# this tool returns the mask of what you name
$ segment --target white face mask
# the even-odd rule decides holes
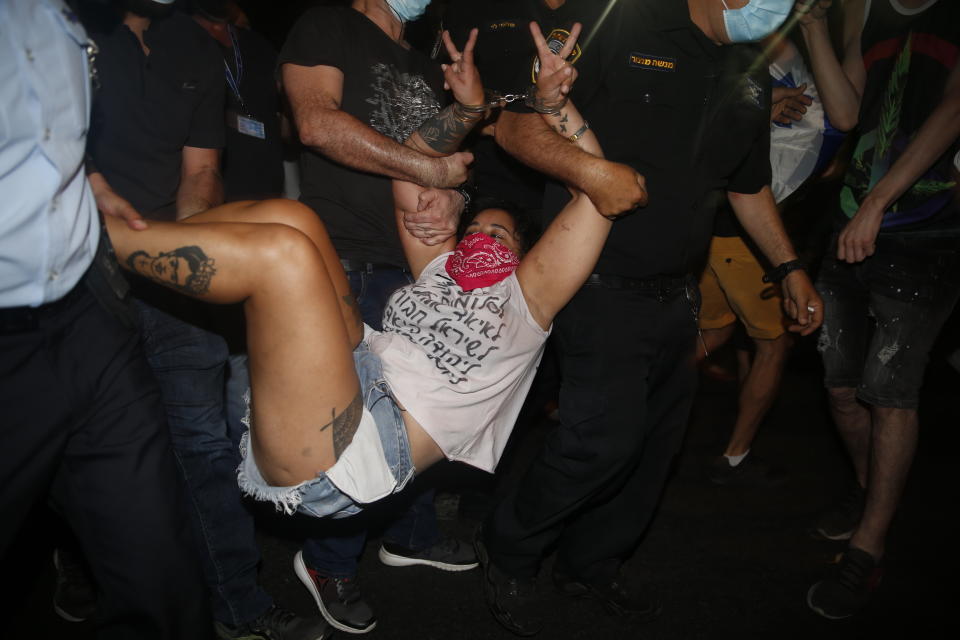
[[[723,16],[728,39],[733,43],[758,41],[774,32],[785,21],[791,10],[795,0],[751,0],[744,7],[733,10],[729,9],[725,0],[721,0],[724,7]]]
[[[388,5],[396,14],[402,22],[410,22],[415,20],[422,16],[431,0],[386,0]]]

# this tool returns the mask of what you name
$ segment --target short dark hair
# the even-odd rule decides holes
[[[469,215],[462,217],[458,237],[463,237],[466,229],[473,221],[476,216],[486,210],[497,209],[507,212],[513,220],[515,231],[518,237],[521,249],[525,253],[531,248],[536,239],[538,226],[535,221],[534,212],[525,209],[516,203],[508,200],[486,195],[479,195],[471,203]]]

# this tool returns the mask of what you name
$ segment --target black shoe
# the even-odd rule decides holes
[[[534,608],[536,593],[536,579],[522,579],[506,576],[492,564],[482,539],[482,526],[476,534],[475,543],[476,555],[481,566],[483,591],[489,608],[494,617],[504,628],[518,636],[534,636],[542,630],[543,620]]]
[[[712,461],[708,477],[715,484],[727,486],[756,487],[771,487],[781,485],[785,479],[784,474],[753,453],[749,453],[737,466],[731,466],[726,456],[722,455]]]
[[[863,550],[850,546],[840,557],[833,574],[828,578],[813,585],[807,593],[807,604],[813,611],[826,618],[835,620],[847,618],[855,614],[868,602],[871,595],[881,581],[882,572],[873,556]]]
[[[553,574],[553,580],[555,585],[560,592],[567,596],[589,598],[599,601],[611,615],[622,616],[631,616],[638,622],[645,622],[650,621],[658,617],[663,609],[659,601],[642,598],[628,592],[618,578],[608,581],[594,582],[576,579],[555,570]]]
[[[855,481],[845,497],[822,514],[818,519],[811,533],[815,537],[838,541],[849,540],[857,528],[862,517],[865,503],[865,490]]]
[[[374,629],[377,622],[371,607],[362,599],[358,577],[346,578],[327,577],[307,566],[302,558],[302,551],[298,551],[294,560],[295,573],[313,597],[323,617],[336,629],[349,633],[359,634],[366,633]]]
[[[447,537],[432,546],[420,551],[414,551],[402,546],[385,541],[380,545],[379,554],[380,561],[389,566],[402,567],[422,565],[448,571],[458,572],[478,567],[475,551],[470,545],[464,544],[452,537]]]
[[[217,622],[215,624],[216,637],[222,640],[324,640],[332,636],[332,629],[322,618],[316,617],[307,618],[299,616],[293,612],[274,605],[263,614],[252,621],[238,626],[232,626]]]
[[[56,571],[56,582],[53,600],[53,607],[58,616],[69,622],[82,622],[95,615],[96,605],[95,591],[88,571],[81,559],[75,556],[72,552],[62,549],[55,549],[53,555],[53,561]]]

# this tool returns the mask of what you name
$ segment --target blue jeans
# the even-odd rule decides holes
[[[406,490],[397,495],[380,502],[378,508],[363,512],[357,516],[343,520],[326,520],[321,524],[325,537],[305,540],[303,548],[304,559],[307,565],[325,575],[333,577],[351,577],[356,575],[369,529],[383,522],[391,522],[384,534],[384,540],[415,550],[425,549],[435,544],[440,538],[434,505],[434,489],[419,486],[415,478]],[[409,273],[399,269],[369,269],[365,271],[348,271],[347,276],[352,290],[357,300],[363,321],[374,329],[381,330],[383,311],[390,294],[398,288],[412,282]]]
[[[260,557],[254,534],[253,518],[242,503],[235,472],[240,461],[238,449],[239,434],[231,434],[225,419],[225,366],[228,356],[226,343],[221,337],[191,325],[142,302],[137,302],[144,347],[150,365],[160,386],[178,466],[186,485],[191,516],[202,549],[201,562],[211,597],[214,619],[230,625],[238,625],[256,618],[273,605],[272,598],[257,584],[257,568]]]
[[[240,486],[243,492],[259,500],[272,502],[276,508],[292,514],[296,511],[317,518],[331,516],[335,518],[355,516],[367,506],[356,502],[339,488],[325,473],[321,472],[311,479],[292,486],[272,486],[264,479],[256,465],[254,454],[249,444],[249,437],[245,435],[241,447]],[[402,491],[414,472],[408,439],[402,415],[384,379],[381,361],[378,356],[370,351],[366,343],[362,342],[352,353],[365,408],[369,411],[375,422],[386,463],[396,483],[395,492]]]

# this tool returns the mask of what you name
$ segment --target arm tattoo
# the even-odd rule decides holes
[[[567,134],[567,124],[569,120],[569,116],[567,113],[560,112],[551,115],[555,117],[560,119],[559,124],[552,127],[559,133],[565,135]]]
[[[463,140],[480,118],[466,120],[456,115],[455,104],[447,107],[425,121],[418,130],[422,138],[434,151],[444,154],[451,154],[457,150]]]
[[[142,250],[133,251],[127,259],[127,267],[132,271],[167,287],[189,295],[200,296],[208,294],[212,278],[217,272],[214,259],[207,256],[199,246],[185,246],[153,256]]]
[[[339,459],[343,452],[352,441],[361,420],[363,408],[361,392],[357,394],[344,411],[337,415],[335,406],[331,411],[331,421],[321,427],[319,431],[323,432],[332,426],[332,432],[335,458]]]

